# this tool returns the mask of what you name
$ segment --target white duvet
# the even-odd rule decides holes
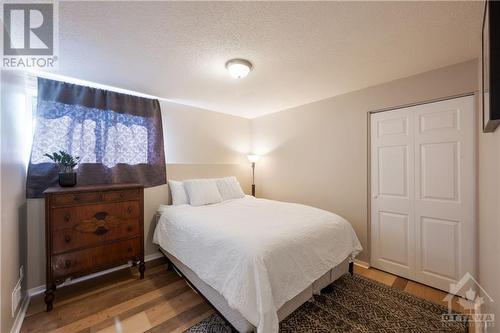
[[[218,204],[196,207],[185,205],[164,207],[154,234],[154,241],[185,264],[205,282],[224,296],[230,306],[238,311],[257,328],[258,333],[278,332],[279,326],[277,311],[283,304],[294,297],[329,270],[350,256],[355,256],[362,248],[350,224],[338,215],[319,209],[308,206],[255,198],[247,196],[241,199],[230,200]]]

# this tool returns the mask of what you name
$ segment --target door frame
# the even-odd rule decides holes
[[[478,140],[477,121],[478,123],[477,115],[478,97],[475,91],[440,98],[436,98],[423,101],[410,103],[373,110],[368,110],[366,119],[367,131],[367,201],[367,248],[369,249],[368,256],[368,262],[369,266],[372,266],[371,221],[371,143],[371,118],[372,114],[389,111],[393,111],[414,106],[418,106],[432,103],[455,99],[463,97],[473,96],[474,113],[473,122],[473,147],[472,151],[473,159],[473,198],[473,215],[475,219],[475,228],[473,249],[474,249],[473,257],[477,259],[478,247],[477,237],[478,231],[478,210],[477,212],[478,200],[477,194],[478,192],[477,186],[478,170],[478,151],[477,146]],[[478,272],[477,260],[474,260],[474,272],[469,272],[474,275]]]

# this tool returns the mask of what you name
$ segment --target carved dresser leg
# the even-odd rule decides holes
[[[55,294],[54,294],[56,289],[55,285],[51,285],[50,287],[48,286],[45,292],[44,300],[46,304],[46,308],[47,312],[48,312],[52,311],[53,307],[53,302],[55,298]]]
[[[141,259],[139,265],[140,279],[143,279],[144,277],[145,268],[145,264],[144,259]]]

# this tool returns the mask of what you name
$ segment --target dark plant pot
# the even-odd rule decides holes
[[[77,173],[75,172],[59,172],[58,177],[59,175],[58,181],[60,186],[63,187],[72,187],[76,185],[77,183]]]

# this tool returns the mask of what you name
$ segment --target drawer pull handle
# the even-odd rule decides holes
[[[79,196],[78,194],[74,195],[74,199],[73,197],[74,201],[80,201],[81,198],[80,195]]]
[[[105,220],[106,218],[109,214],[107,212],[103,211],[101,212],[97,212],[99,213],[94,214],[94,217],[98,220]]]
[[[71,236],[69,235],[65,235],[64,239],[66,243],[70,242],[71,240]]]
[[[108,231],[109,230],[105,227],[103,226],[99,226],[95,229],[94,234],[99,235],[103,235],[107,233]]]
[[[127,231],[130,232],[134,229],[133,228],[130,224],[127,228]]]
[[[71,215],[68,213],[67,212],[64,216],[64,220],[67,222],[69,222],[71,218]]]
[[[122,199],[124,198],[124,194],[123,193],[119,193],[119,198]]]
[[[132,207],[129,206],[127,209],[127,211],[130,215],[132,212]]]
[[[71,262],[70,260],[65,260],[64,264],[65,268],[70,268],[72,263]]]

